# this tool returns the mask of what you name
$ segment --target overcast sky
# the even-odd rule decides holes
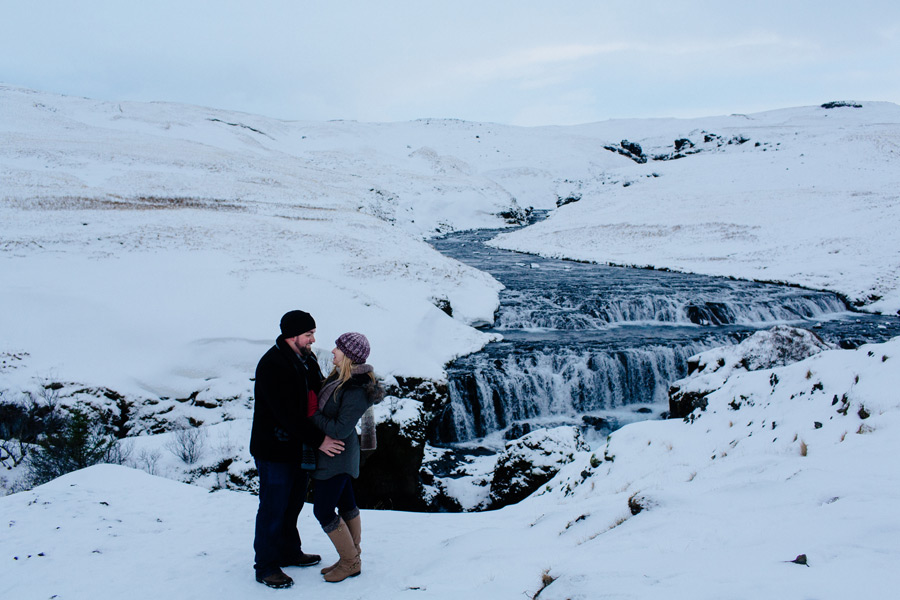
[[[0,83],[105,100],[176,101],[300,120],[399,121],[435,117],[525,125],[572,124],[628,117],[688,117],[750,112],[840,100],[882,100],[900,103],[900,0],[769,0],[736,2],[688,0],[495,0],[357,0],[202,0],[0,0]]]

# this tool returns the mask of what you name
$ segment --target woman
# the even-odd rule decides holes
[[[318,399],[318,410],[311,418],[316,426],[327,435],[344,443],[344,451],[334,456],[318,452],[316,469],[312,475],[315,480],[314,515],[334,545],[340,557],[337,563],[321,570],[326,581],[337,582],[361,573],[360,549],[361,531],[360,513],[355,500],[351,479],[359,477],[360,443],[355,427],[363,414],[373,405],[383,398],[384,393],[370,365],[365,363],[370,351],[369,341],[360,333],[350,332],[339,336],[332,351],[334,368],[323,384]]]

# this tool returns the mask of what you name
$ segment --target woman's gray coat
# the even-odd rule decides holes
[[[364,412],[383,397],[384,393],[380,385],[372,380],[366,373],[354,375],[336,390],[320,409],[311,418],[316,427],[329,436],[344,442],[344,449],[340,454],[330,457],[319,450],[317,457],[317,466],[312,475],[314,479],[323,480],[344,473],[354,478],[359,477],[360,453],[359,437],[356,431],[356,426]]]

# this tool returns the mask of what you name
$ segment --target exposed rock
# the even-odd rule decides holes
[[[451,317],[453,316],[453,311],[452,306],[449,300],[445,296],[440,298],[431,298],[434,305],[446,314]]]
[[[669,390],[669,418],[685,418],[697,409],[704,411],[708,404],[706,396],[714,390],[700,392],[692,391],[683,391],[676,385],[672,385]]]
[[[639,164],[643,164],[647,162],[648,159],[641,146],[637,143],[631,142],[627,140],[622,140],[619,146],[608,145],[603,147],[610,151],[620,154],[629,158]]]
[[[443,448],[426,445],[425,456],[420,473],[424,487],[424,498],[429,511],[448,512],[476,511],[485,509],[489,502],[490,483],[497,457],[497,451],[486,447]],[[468,490],[461,497],[453,494],[458,494],[461,485]]]
[[[377,429],[378,446],[375,451],[363,457],[359,478],[354,482],[354,490],[359,507],[412,511],[424,511],[428,508],[423,499],[420,471],[425,445],[414,435],[410,435],[410,429],[402,427],[398,422],[378,422]]]
[[[509,440],[515,440],[532,432],[532,428],[531,423],[525,421],[523,422],[515,422],[510,425],[504,433],[504,439]]]
[[[718,389],[734,371],[753,371],[783,366],[797,362],[832,347],[815,334],[807,330],[786,326],[776,326],[768,330],[758,331],[738,345],[716,348],[689,358],[689,376],[673,383],[669,391],[669,418],[685,418],[697,409],[706,410],[706,396]],[[776,378],[772,383],[774,387],[778,382]]]
[[[531,207],[524,208],[520,207],[513,200],[513,206],[497,214],[509,224],[514,225],[527,225],[534,209]]]
[[[855,108],[862,108],[862,105],[857,103],[844,101],[830,101],[832,102],[827,102],[821,105],[821,108],[827,109],[831,109],[844,107]]]
[[[684,138],[679,138],[681,139],[676,139],[674,143],[675,151],[679,153],[685,150],[688,150],[695,147],[694,143],[690,139]]]
[[[623,140],[619,143],[623,149],[635,156],[642,157],[646,158],[643,152],[642,148],[638,143],[630,142],[627,140]]]
[[[614,420],[607,418],[590,415],[582,415],[582,421],[585,428],[589,428],[597,432],[608,433],[612,431],[618,427],[618,423]],[[646,410],[650,413],[649,409]]]
[[[687,317],[693,323],[700,325],[723,325],[735,322],[735,316],[732,310],[728,304],[723,302],[706,302],[702,304],[691,304],[686,307]]]
[[[507,443],[505,451],[499,457],[491,484],[491,504],[490,508],[494,509],[518,502],[529,495],[552,478],[563,465],[572,461],[576,452],[590,450],[577,428],[565,426],[551,429],[544,429],[532,432],[521,438]]]
[[[581,200],[581,194],[572,194],[574,195],[569,195],[565,198],[557,196],[556,206],[559,207]]]
[[[446,386],[427,379],[398,377],[386,387],[386,391],[394,399],[386,398],[379,407],[388,412],[391,402],[403,403],[408,409],[405,416],[387,417],[378,421],[377,428],[377,450],[364,455],[359,478],[355,483],[358,504],[364,508],[376,508],[415,511],[440,510],[424,501],[423,486],[422,468],[425,444],[429,432],[435,429],[437,416],[442,414],[448,402]]]

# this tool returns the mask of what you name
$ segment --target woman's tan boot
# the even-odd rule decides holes
[[[361,553],[361,549],[360,545],[361,539],[361,521],[359,515],[358,515],[353,518],[344,522],[350,533],[356,549],[357,557],[359,557]],[[324,575],[332,571],[339,565],[340,561],[338,561],[331,565],[322,568],[320,572]]]
[[[339,526],[332,531],[327,533],[337,551],[340,558],[336,566],[324,575],[324,579],[329,582],[337,582],[342,581],[347,578],[359,575],[361,571],[361,561],[348,526],[342,519]]]

